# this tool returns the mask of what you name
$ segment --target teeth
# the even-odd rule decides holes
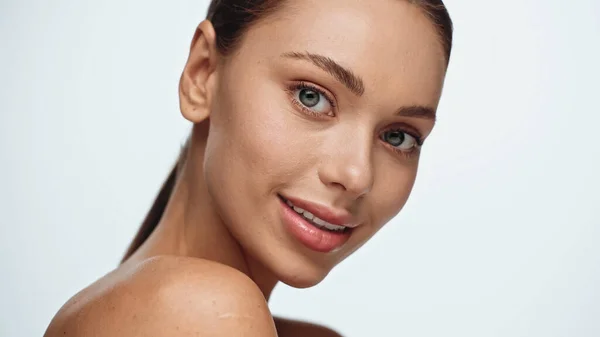
[[[304,211],[304,209],[294,206],[293,205],[293,209],[298,213],[303,213]]]
[[[293,205],[290,201],[286,201],[287,205],[294,209],[297,213],[302,214],[304,211],[305,210],[301,208]]]
[[[344,226],[340,226],[329,223],[315,216],[311,213],[299,207],[293,205],[290,201],[286,201],[286,204],[296,211],[297,213],[301,215],[308,220],[309,220],[319,228],[325,228],[332,231],[342,231],[347,228]]]
[[[340,226],[334,225],[316,217],[312,220],[312,221],[318,225],[326,228],[333,231],[342,231],[346,228],[344,226]]]

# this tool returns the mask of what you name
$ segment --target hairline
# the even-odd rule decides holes
[[[237,54],[241,45],[245,39],[248,31],[258,26],[274,22],[283,19],[277,16],[284,11],[285,8],[292,8],[290,0],[266,0],[261,8],[254,11],[256,17],[245,28],[239,39],[233,43],[227,53],[221,55],[226,59],[233,55]],[[435,31],[438,42],[442,48],[442,53],[447,67],[449,64],[452,47],[452,39],[453,31],[452,22],[450,19],[449,31],[445,32],[444,28],[436,21],[436,17],[431,9],[435,7],[436,5],[429,3],[425,0],[398,0],[404,1],[419,8],[423,14],[432,26]],[[447,8],[441,1],[439,6],[444,8],[447,14]],[[212,24],[212,17],[207,17]]]

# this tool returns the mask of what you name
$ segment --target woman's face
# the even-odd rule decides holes
[[[411,191],[416,175],[421,144],[432,130],[446,68],[443,49],[433,25],[420,8],[405,1],[306,0],[301,2],[293,2],[247,32],[238,50],[219,66],[210,119],[210,128],[205,155],[205,179],[216,210],[244,250],[287,284],[298,287],[312,286],[322,280],[333,267],[361,246],[402,209]]]

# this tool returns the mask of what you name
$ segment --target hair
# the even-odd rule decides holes
[[[254,24],[281,8],[286,0],[212,0],[208,9],[207,18],[215,28],[217,49],[222,56],[230,55],[239,45],[245,32]],[[189,137],[181,150],[179,157],[160,190],[136,235],[123,258],[122,262],[129,258],[148,238],[157,226],[164,212],[181,170],[185,163],[190,143]],[[453,25],[449,14],[442,0],[407,0],[420,7],[436,27],[444,52],[446,61],[449,62],[452,47]]]

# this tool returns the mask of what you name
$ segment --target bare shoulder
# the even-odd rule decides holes
[[[275,318],[275,323],[280,337],[303,337],[307,336],[316,337],[342,337],[342,335],[335,331],[327,327],[320,325],[306,322],[280,318]]]
[[[261,291],[246,275],[232,268],[205,260],[181,257],[154,257],[132,267],[122,267],[101,279],[69,300],[57,314],[46,331],[45,337],[66,336],[121,336],[126,337],[149,336],[233,336],[237,335],[252,336],[277,336],[273,320]]]

